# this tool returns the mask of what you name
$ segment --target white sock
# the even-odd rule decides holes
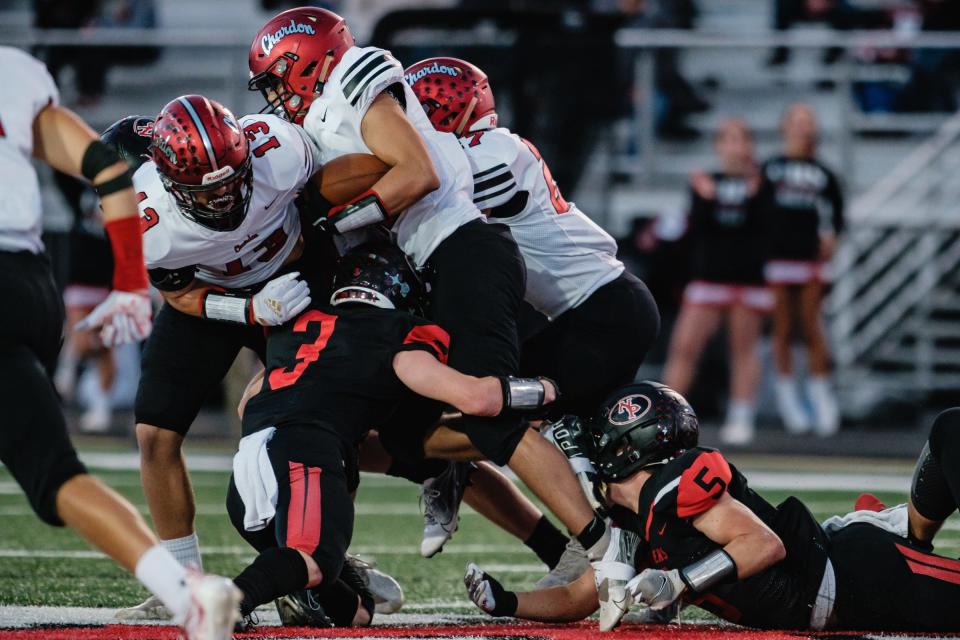
[[[187,616],[191,603],[191,595],[186,581],[187,571],[170,552],[161,545],[155,545],[146,551],[138,561],[135,570],[135,574],[138,580],[163,602],[173,615],[175,623],[181,624]]]
[[[181,565],[194,568],[201,572],[203,568],[197,535],[194,531],[189,536],[161,541],[164,548],[170,552]]]
[[[754,404],[750,401],[730,399],[728,403],[726,421],[727,424],[743,424],[752,426],[754,423],[754,415],[755,413]]]
[[[833,395],[828,376],[812,376],[808,378],[807,383],[808,389],[811,395],[819,399],[823,397],[832,398]]]

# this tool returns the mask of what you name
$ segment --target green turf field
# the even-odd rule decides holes
[[[527,548],[467,509],[459,531],[443,553],[429,561],[421,558],[418,552],[422,522],[418,507],[418,489],[406,482],[378,476],[364,476],[358,497],[353,549],[399,579],[406,592],[408,609],[419,611],[450,611],[466,603],[461,580],[465,563],[476,561],[510,587],[519,588],[529,585],[543,574],[544,568]],[[137,603],[146,593],[137,582],[111,563],[88,552],[90,547],[67,530],[49,528],[38,521],[6,470],[0,472],[0,604],[119,607]],[[215,472],[194,472],[193,476],[198,508],[197,525],[206,569],[232,577],[254,556],[230,525],[223,506],[228,474]],[[820,519],[850,510],[857,492],[837,491],[795,491]],[[97,474],[147,513],[136,472],[102,472]],[[960,554],[960,523],[952,521],[938,539],[937,552],[954,557]],[[878,492],[878,496],[890,505],[905,500],[905,494]],[[789,492],[760,490],[773,504],[781,501]]]

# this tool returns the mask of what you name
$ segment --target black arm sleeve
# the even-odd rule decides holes
[[[178,291],[187,287],[195,278],[196,266],[187,266],[176,269],[170,269],[158,268],[148,269],[148,273],[149,279],[152,285],[161,291],[171,292]]]

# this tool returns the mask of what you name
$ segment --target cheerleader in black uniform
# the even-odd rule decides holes
[[[685,395],[693,381],[699,356],[710,338],[722,324],[726,322],[731,363],[731,385],[726,420],[721,432],[723,443],[731,445],[744,445],[752,440],[754,431],[754,402],[761,369],[756,348],[764,320],[773,305],[773,297],[764,280],[764,253],[762,223],[756,204],[760,178],[754,158],[752,132],[742,119],[730,119],[721,123],[715,141],[721,170],[712,174],[696,173],[691,176],[690,207],[687,232],[691,243],[691,281],[685,289],[680,313],[673,332],[664,378],[667,385]]]
[[[798,103],[788,107],[782,122],[783,154],[769,160],[763,165],[760,198],[767,233],[768,261],[765,268],[766,277],[775,295],[773,319],[773,348],[777,374],[776,388],[778,407],[787,430],[793,433],[804,433],[813,427],[820,436],[833,435],[839,427],[839,410],[829,382],[829,351],[821,316],[821,307],[827,275],[825,268],[835,249],[837,238],[843,227],[843,200],[841,188],[835,175],[815,157],[818,134],[816,116],[808,105]],[[807,387],[813,415],[807,411],[794,376],[791,350],[795,334],[799,334],[806,346],[809,376]]]

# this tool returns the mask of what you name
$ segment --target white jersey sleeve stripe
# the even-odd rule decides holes
[[[511,183],[499,191],[492,193],[488,193],[480,197],[474,197],[474,204],[481,208],[492,208],[504,204],[512,198],[514,193],[518,190],[515,181]],[[510,197],[502,197],[508,194]]]
[[[211,141],[205,128],[200,118],[189,101],[182,97],[177,99],[187,110],[200,133],[205,149],[213,170],[219,169],[215,154],[214,154]]]
[[[369,75],[367,77],[353,95],[351,101],[351,105],[355,107],[368,87],[375,81],[382,72],[392,67],[393,63],[385,59],[384,63],[377,68]]]
[[[501,163],[485,170],[472,175],[475,181],[480,178],[487,175],[495,172],[504,170],[508,168],[506,164]]]
[[[373,58],[348,81],[344,87],[344,95],[351,103],[354,107],[366,88],[377,76],[381,72],[390,66],[389,61],[384,53]]]
[[[354,63],[350,66],[344,74],[341,86],[346,86],[346,83],[350,81],[351,74],[372,57],[378,55],[383,55],[384,51],[382,50],[373,50],[363,55]]]
[[[501,188],[506,183],[511,182],[515,183],[512,173],[507,170],[494,176],[486,177],[479,181],[476,181],[474,185],[474,192],[475,196],[496,188]]]

